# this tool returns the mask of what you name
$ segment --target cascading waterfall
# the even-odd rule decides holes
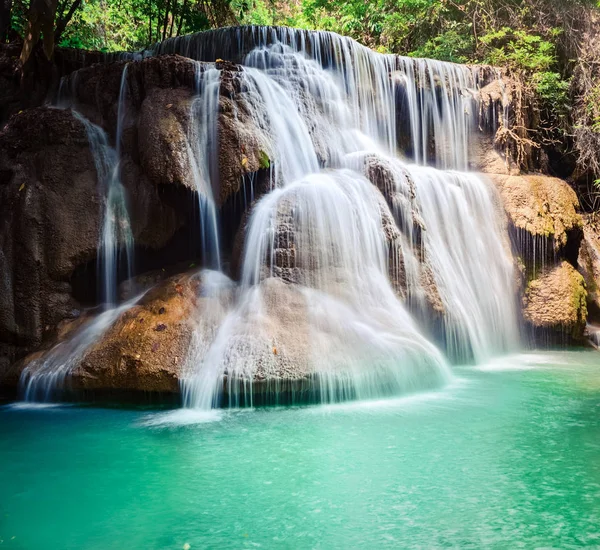
[[[118,307],[118,289],[120,254],[124,253],[125,276],[129,280],[133,276],[134,241],[127,206],[126,192],[120,180],[120,164],[122,133],[126,114],[125,108],[127,84],[127,64],[122,73],[119,96],[117,128],[115,148],[110,146],[106,132],[75,110],[73,114],[84,126],[94,161],[100,194],[104,199],[102,207],[100,239],[98,245],[97,270],[98,278],[99,300],[103,307],[103,312],[81,328],[68,340],[57,344],[42,363],[35,361],[22,373],[20,381],[21,393],[26,401],[50,401],[65,389],[68,376],[86,351],[122,313],[134,305],[139,297]],[[58,107],[65,108],[71,105],[73,98],[63,80],[59,92]]]
[[[377,54],[349,39],[327,32],[309,32],[286,28],[244,27],[169,39],[142,54],[179,53],[199,62],[224,58],[244,65],[237,75],[254,127],[264,130],[271,188],[252,206],[245,234],[241,281],[237,293],[222,272],[215,196],[219,191],[219,97],[223,70],[196,62],[196,97],[192,103],[188,139],[189,168],[199,196],[204,265],[203,292],[219,301],[218,311],[200,317],[181,389],[186,408],[252,405],[256,394],[265,402],[276,402],[284,392],[293,403],[308,400],[322,403],[402,394],[443,385],[451,376],[447,361],[433,342],[437,342],[455,362],[481,361],[514,348],[518,343],[513,264],[506,228],[493,187],[477,175],[466,173],[479,110],[480,72],[474,68],[435,61]],[[125,71],[119,101],[117,151],[110,157],[102,131],[85,121],[100,179],[108,188],[102,255],[114,274],[119,243],[128,245],[126,209],[117,166],[124,120]],[[105,291],[107,304],[117,287],[112,281]],[[111,281],[109,272],[104,269],[102,280]],[[216,326],[207,331],[210,316]]]
[[[194,183],[196,187],[199,203],[202,246],[202,254],[205,266],[211,269],[220,269],[221,265],[217,212],[214,197],[214,190],[218,185],[218,128],[217,124],[218,112],[219,91],[221,80],[220,70],[213,68],[204,69],[201,64],[195,63],[195,79],[196,97],[192,103],[190,120],[191,124],[188,139],[189,157],[191,161],[191,171]]]
[[[311,85],[310,76],[301,69],[309,59],[335,79],[339,91],[345,95],[345,102],[353,118],[352,128],[360,128],[364,134],[375,140],[389,153],[396,153],[402,125],[398,125],[399,120],[406,120],[410,137],[409,155],[417,164],[434,164],[443,169],[467,170],[471,131],[475,125],[477,111],[475,98],[480,85],[479,68],[433,60],[379,54],[349,38],[325,31],[308,31],[285,27],[252,26],[221,29],[173,38],[156,44],[144,52],[144,56],[176,53],[200,61],[211,61],[220,58],[269,71],[279,69],[304,87]],[[281,56],[282,50],[299,56]],[[302,81],[301,76],[308,76],[308,80]]]
[[[368,156],[389,164],[392,177],[386,184],[394,194],[392,214],[408,238],[400,240],[410,303],[423,303],[418,247],[433,276],[445,310],[443,340],[450,355],[460,362],[471,359],[481,361],[512,348],[518,340],[513,283],[513,265],[502,216],[498,213],[493,190],[477,175],[408,164],[396,156],[398,115],[408,117],[412,157],[419,165],[433,162],[443,169],[467,169],[472,130],[475,125],[477,74],[470,68],[427,60],[411,60],[379,55],[337,35],[276,29],[277,36],[265,38],[245,57],[242,79],[255,98],[253,113],[256,126],[271,129],[272,190],[255,205],[246,234],[241,295],[238,306],[226,317],[213,344],[203,357],[194,356],[194,375],[184,382],[185,406],[204,408],[251,403],[254,391],[277,395],[284,387],[252,388],[253,379],[277,379],[277,362],[264,343],[256,345],[272,299],[269,281],[281,271],[281,237],[293,233],[293,245],[283,263],[290,266],[292,282],[301,289],[301,303],[308,313],[307,336],[310,360],[303,373],[317,402],[395,394],[436,385],[447,379],[448,371],[444,359],[427,339],[393,291],[389,280],[382,210],[375,187],[362,174]],[[417,213],[424,226],[420,243],[411,232]],[[202,47],[192,50],[193,36],[185,45],[185,53],[203,57]],[[403,93],[406,113],[396,113],[396,94]],[[279,231],[283,211],[292,219],[291,228]]]

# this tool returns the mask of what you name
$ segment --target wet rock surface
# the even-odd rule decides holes
[[[525,321],[537,332],[541,338],[546,338],[550,341],[572,341],[579,342],[583,340],[587,317],[587,308],[586,304],[587,292],[583,278],[569,262],[564,261],[557,266],[542,273],[535,279],[529,282],[525,291],[523,302],[523,312]]]

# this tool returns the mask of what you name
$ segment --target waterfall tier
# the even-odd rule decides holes
[[[280,28],[254,27],[222,30],[168,40],[139,56],[130,56],[119,85],[121,91],[131,89],[130,117],[139,119],[172,152],[164,156],[138,122],[137,139],[151,148],[138,154],[159,185],[173,175],[198,196],[197,227],[203,247],[198,260],[206,270],[183,284],[169,284],[169,298],[148,301],[125,315],[142,323],[156,319],[155,328],[144,337],[152,355],[163,349],[161,332],[172,329],[157,316],[170,311],[176,299],[179,331],[164,341],[187,352],[173,356],[186,407],[204,408],[264,403],[366,399],[414,392],[444,385],[451,377],[449,363],[481,362],[519,346],[514,266],[505,219],[496,190],[483,178],[468,171],[482,110],[479,91],[485,82],[484,69],[374,53],[353,41],[335,34]],[[69,77],[63,87],[89,108],[89,68]],[[123,140],[123,101],[118,102],[116,149],[130,147],[131,139]],[[87,352],[76,345],[76,353],[54,372],[69,373]],[[152,72],[168,65],[167,88],[156,85]],[[132,324],[122,316],[112,324],[129,335]],[[243,213],[232,219],[232,202],[243,196]],[[111,227],[124,227],[124,217],[116,212]],[[87,125],[92,150],[98,150],[93,129]],[[103,335],[93,354],[102,360]],[[113,351],[119,331],[108,331]],[[191,59],[158,57],[176,52]],[[130,365],[142,360],[143,353],[134,353]],[[227,268],[239,285],[224,276]],[[112,241],[126,242],[122,234]],[[192,301],[182,308],[182,298]]]

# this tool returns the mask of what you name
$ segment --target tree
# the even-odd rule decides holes
[[[11,25],[11,18],[12,0],[0,0],[0,44],[6,41],[8,37],[9,32]]]
[[[54,48],[54,21],[58,4],[58,0],[31,0],[30,6],[27,17],[28,21],[19,63],[24,66],[28,60],[41,35],[43,39],[43,50],[45,55],[48,60],[52,59]]]

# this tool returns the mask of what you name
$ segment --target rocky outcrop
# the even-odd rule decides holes
[[[192,272],[171,277],[150,290],[134,305],[122,312],[106,330],[98,332],[98,339],[78,357],[70,372],[67,389],[71,391],[109,391],[179,393],[180,380],[187,374],[194,330],[202,325],[200,332],[207,340],[211,341],[231,299],[232,288],[224,277],[215,282],[210,273]],[[49,354],[54,353],[52,348],[45,352],[33,354],[20,364],[20,368],[28,368],[28,374],[33,375]],[[80,323],[78,327],[71,329],[69,334],[61,334],[58,343],[87,325]]]
[[[587,293],[583,278],[569,262],[563,261],[559,265],[544,272],[537,278],[529,282],[525,291],[523,303],[523,312],[525,321],[533,328],[534,332],[546,338],[580,342],[583,340],[587,317],[587,310],[586,303]]]
[[[192,320],[197,310],[202,308],[201,278],[197,275],[182,275],[169,279],[147,293],[138,304],[123,313],[116,321],[86,353],[79,365],[72,373],[72,386],[77,389],[92,390],[118,389],[132,391],[176,393],[179,389],[179,376],[186,361],[192,337]]]
[[[81,307],[72,287],[74,274],[96,262],[104,197],[98,184],[96,168],[84,126],[70,111],[41,107],[16,114],[0,133],[0,241],[2,245],[0,313],[0,354],[4,361],[11,362],[41,344],[44,337],[61,320],[79,315]],[[150,185],[140,167],[129,156],[122,161],[122,180],[128,192],[132,230],[137,246],[156,249],[166,246],[186,220],[188,207],[172,193],[164,193],[156,185]]]
[[[583,240],[579,249],[578,268],[585,280],[588,293],[588,308],[595,321],[600,321],[600,290],[598,285],[600,284],[600,223],[597,215],[592,214],[588,214],[584,216]]]
[[[575,233],[579,235],[583,224],[579,209],[579,202],[575,191],[564,181],[557,178],[540,175],[488,175],[499,190],[506,211],[513,226],[532,237],[537,237],[549,240],[552,244],[550,251],[560,252],[567,246],[570,234]],[[576,242],[573,243],[575,250],[578,246],[578,238],[574,236]]]
[[[213,192],[217,205],[221,206],[240,190],[242,176],[269,168],[272,147],[267,128],[257,124],[264,109],[259,97],[244,83],[244,76],[237,65],[222,61],[215,63],[197,63],[176,54],[147,58],[139,62],[119,62],[82,69],[71,75],[64,85],[74,104],[88,118],[106,128],[113,135],[116,130],[118,102],[123,72],[127,67],[125,96],[126,110],[123,144],[124,152],[140,164],[151,183],[183,185],[193,190],[206,184],[203,176],[199,176],[200,181],[195,181],[190,160],[202,171],[202,163],[215,163],[208,169],[218,171]],[[198,82],[203,82],[204,74],[215,67],[220,69],[220,83],[218,111],[195,118],[192,108]],[[217,145],[211,135],[205,144],[219,152],[207,158],[206,152],[199,149],[205,139],[202,133],[210,133],[209,124],[215,124],[217,129]]]
[[[518,287],[522,294],[524,319],[531,330],[532,338],[541,343],[582,342],[587,315],[586,296],[586,285],[573,266],[576,265],[583,234],[583,219],[576,193],[566,182],[560,179],[541,175],[522,175],[492,174],[488,176],[497,187],[510,223],[513,246],[517,254],[517,272],[520,276]]]
[[[68,112],[38,107],[16,115],[0,134],[0,238],[3,260],[0,264],[0,278],[3,288],[0,294],[0,341],[5,347],[0,354],[14,361],[17,356],[40,345],[45,331],[63,319],[77,315],[78,305],[71,295],[69,278],[76,266],[93,260],[97,249],[101,200],[98,194],[94,164],[83,125]]]
[[[190,113],[192,101],[192,90],[185,88],[168,89],[158,88],[150,90],[142,103],[137,128],[140,165],[153,185],[166,184],[184,185],[192,190],[197,190],[191,168],[192,152],[188,138]]]

